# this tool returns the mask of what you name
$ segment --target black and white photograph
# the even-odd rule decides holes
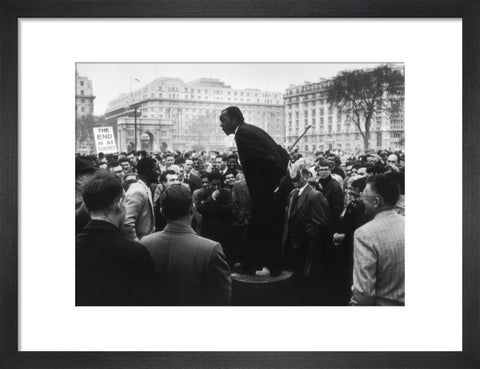
[[[77,63],[75,73],[75,238],[75,301],[77,306],[193,306],[212,305],[259,306],[405,306],[405,300],[405,64],[393,62],[373,63]]]

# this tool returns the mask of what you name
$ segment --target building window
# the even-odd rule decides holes
[[[81,90],[81,95],[84,95],[84,90]]]
[[[84,86],[84,81],[80,81],[80,86]]]
[[[82,113],[85,112],[85,108],[83,107],[81,107],[81,111]]]

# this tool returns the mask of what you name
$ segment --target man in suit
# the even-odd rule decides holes
[[[308,184],[309,170],[303,166],[297,166],[292,179],[294,190],[290,193],[282,241],[282,255],[286,264],[293,272],[293,278],[299,298],[298,303],[302,305],[309,305],[320,292],[318,288],[313,288],[312,282],[319,267],[318,262],[321,255],[320,250],[324,246],[325,234],[329,221],[329,211],[328,204],[321,192],[317,191]]]
[[[173,185],[165,190],[161,198],[162,212],[168,222],[164,230],[145,237],[141,241],[153,257],[156,271],[160,279],[159,283],[168,287],[172,305],[228,305],[231,301],[231,287],[230,270],[221,246],[218,242],[212,241],[197,235],[190,226],[193,217],[192,196],[188,189],[180,185]]]
[[[321,191],[326,199],[328,201],[332,218],[332,227],[334,227],[338,222],[343,211],[344,207],[344,197],[342,189],[340,185],[337,181],[332,178],[331,171],[330,162],[323,158],[319,158],[317,165],[317,169],[319,176],[318,182],[320,186]]]
[[[390,174],[380,174],[369,178],[362,194],[362,198],[367,216],[374,218],[356,230],[354,234],[354,259],[352,297],[349,305],[364,305],[403,306],[405,302],[404,250],[405,244],[405,218],[394,209],[399,197],[400,190],[396,178]]]
[[[121,233],[119,227],[124,219],[124,191],[118,178],[112,173],[105,171],[99,171],[87,184],[84,195],[84,202],[90,214],[91,219],[81,232],[76,236],[76,291],[76,305],[89,306],[149,305],[156,303],[155,297],[161,290],[160,288],[152,289],[154,280],[153,261],[147,250],[141,245],[125,238]]]
[[[333,245],[333,234],[338,231],[340,223],[340,217],[344,209],[344,196],[341,186],[337,180],[333,178],[331,171],[331,164],[327,159],[319,158],[317,165],[317,170],[319,174],[318,182],[322,193],[328,202],[331,216],[327,231],[329,243],[322,250],[323,254],[321,271],[323,280],[326,284],[325,289],[329,291],[328,294],[335,297],[332,303],[337,304],[345,304],[344,299],[341,295],[341,281],[343,277],[341,272],[344,267],[344,261],[342,253],[342,249]]]
[[[192,172],[193,166],[193,161],[190,159],[185,159],[184,170],[184,177],[183,182],[189,185],[190,189],[191,189],[192,193],[197,189],[201,188],[201,178],[194,173]]]
[[[222,184],[223,176],[217,171],[213,171],[209,175],[209,186],[206,190],[201,192],[198,197],[198,203],[197,210],[202,216],[201,236],[221,243],[224,252],[227,258],[228,263],[232,268],[234,265],[234,245],[233,222],[233,212],[232,195],[230,190],[223,188]]]
[[[247,240],[248,230],[248,226],[251,216],[251,199],[245,179],[235,182],[233,186],[233,215],[234,223],[235,245],[235,261],[240,260],[244,260],[243,254],[245,251],[245,245]]]
[[[252,216],[249,226],[247,247],[242,264],[242,271],[246,273],[255,273],[255,270],[267,265],[272,275],[278,275],[280,271],[280,247],[279,238],[275,239],[274,235],[281,233],[282,223],[276,212],[278,200],[274,194],[279,185],[280,179],[285,176],[289,158],[288,153],[280,146],[264,131],[258,127],[244,122],[243,114],[238,107],[230,106],[223,110],[220,115],[221,127],[226,135],[234,134],[240,160],[252,201]]]
[[[122,226],[122,232],[129,240],[137,241],[154,231],[155,223],[154,211],[152,194],[150,188],[151,183],[158,183],[158,171],[156,167],[154,159],[148,157],[142,159],[137,163],[138,181],[131,184],[126,193],[125,200],[125,212],[126,210],[125,220]]]

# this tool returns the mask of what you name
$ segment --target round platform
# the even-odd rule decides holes
[[[291,298],[295,293],[292,283],[292,272],[288,271],[283,271],[280,275],[275,277],[255,275],[249,275],[237,273],[231,274],[232,280],[232,305],[237,306],[279,306],[292,304]]]
[[[280,275],[274,277],[268,276],[251,275],[236,273],[236,272],[231,274],[231,278],[237,282],[246,283],[255,283],[253,284],[262,283],[260,284],[268,283],[272,283],[284,281],[292,276],[292,272],[288,271],[282,271]]]

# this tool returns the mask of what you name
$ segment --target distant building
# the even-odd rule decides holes
[[[76,71],[75,113],[76,115],[76,152],[87,154],[95,151],[95,147],[93,137],[93,133],[92,129],[94,120],[94,101],[95,97],[93,91],[92,81],[84,76],[80,76]]]
[[[137,148],[149,151],[159,151],[167,149],[188,150],[195,146],[210,150],[224,151],[235,144],[232,136],[226,137],[220,127],[219,117],[221,110],[230,105],[236,105],[241,109],[247,122],[263,128],[279,143],[284,143],[285,128],[284,107],[281,92],[270,92],[253,89],[234,89],[218,79],[202,78],[186,83],[178,78],[161,77],[128,94],[123,94],[109,102],[105,115],[105,120],[117,123],[117,140],[120,151],[130,151],[135,145],[135,106],[137,125]]]
[[[308,152],[331,150],[340,150],[347,153],[355,151],[363,151],[364,146],[363,139],[351,117],[339,108],[335,107],[331,108],[327,102],[327,89],[329,81],[324,78],[317,82],[311,82],[307,81],[300,85],[291,85],[284,93],[286,129],[286,142],[288,146],[292,145],[299,136],[303,133],[307,126],[312,126],[307,133],[300,141],[298,146],[301,151]],[[404,148],[404,100],[394,102],[399,106],[395,113],[388,113],[382,110],[376,111],[371,124],[369,147],[373,149],[393,149]]]
[[[78,72],[76,72],[76,91],[75,100],[76,118],[78,119],[85,118],[90,115],[94,116],[94,101],[95,97],[93,94],[93,90],[92,81],[87,78],[88,77],[79,76]]]

